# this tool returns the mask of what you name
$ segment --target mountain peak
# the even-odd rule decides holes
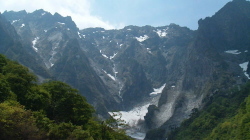
[[[247,0],[233,0],[233,2],[240,2],[245,1]]]

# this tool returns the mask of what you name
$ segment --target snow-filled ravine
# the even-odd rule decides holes
[[[152,89],[155,90],[151,93],[148,95],[151,95],[151,100],[133,108],[132,110],[128,111],[110,112],[109,111],[110,116],[114,114],[114,118],[124,120],[125,122],[129,127],[130,128],[126,129],[126,133],[130,136],[138,140],[143,140],[146,134],[143,129],[142,129],[140,124],[144,121],[144,117],[147,113],[148,112],[147,107],[148,109],[149,105],[157,105],[159,100],[160,95],[165,87],[166,84],[163,84],[161,87]],[[152,96],[153,95],[155,96]]]
[[[242,53],[238,50],[227,50],[229,51],[225,51],[225,53],[238,55],[239,54],[240,54]]]
[[[243,69],[243,71],[244,73],[247,78],[250,79],[250,76],[246,73],[248,72],[246,72],[248,68],[248,63],[250,62],[245,62],[241,64],[238,65]]]
[[[143,35],[145,36],[135,37],[137,40],[137,41],[142,42],[148,39],[149,37],[147,35]]]
[[[35,48],[35,46],[37,42],[37,41],[39,38],[40,37],[36,37],[32,42],[32,47],[37,53],[38,49],[36,46]]]

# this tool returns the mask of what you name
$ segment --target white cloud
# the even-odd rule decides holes
[[[91,27],[102,27],[106,29],[110,29],[119,28],[123,27],[123,24],[112,25],[107,21],[105,21],[100,17],[93,15],[91,15],[91,11],[95,9],[91,9],[91,2],[93,2],[93,0],[45,0],[9,0],[5,1],[1,0],[0,3],[0,11],[3,12],[6,10],[10,11],[11,10],[16,11],[25,10],[28,12],[32,12],[38,9],[43,9],[53,14],[57,12],[63,16],[71,16],[73,20],[77,25],[80,29]]]

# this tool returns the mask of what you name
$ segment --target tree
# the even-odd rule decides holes
[[[35,76],[29,72],[28,68],[25,67],[14,62],[9,62],[3,69],[3,75],[5,75],[6,80],[9,84],[11,91],[15,93],[17,96],[18,101],[22,104],[25,105],[26,100],[25,97],[28,92],[30,92],[31,87],[34,86],[34,85],[36,81],[36,76]]]
[[[9,85],[4,76],[0,73],[0,102],[2,102],[6,100],[12,95],[10,93],[10,89]]]
[[[93,107],[89,104],[88,104],[86,100],[83,96],[79,95],[77,90],[62,82],[56,81],[51,81],[47,83],[45,83],[41,86],[51,94],[51,101],[50,105],[46,111],[47,111],[48,117],[56,121],[61,122],[72,122],[73,124],[82,125],[87,123],[90,118],[91,118],[94,111]]]
[[[6,64],[7,66],[7,61],[6,57],[1,54],[0,55],[0,73],[2,73],[3,68]]]
[[[33,86],[29,92],[25,95],[26,102],[25,102],[27,110],[28,109],[30,109],[34,111],[45,110],[49,107],[49,105],[51,102],[51,95],[47,92],[49,91],[47,91],[40,86]]]
[[[3,140],[15,139],[18,140],[22,139],[33,140],[45,139],[46,137],[45,133],[43,131],[39,131],[35,124],[35,120],[33,116],[31,111],[24,110],[24,106],[20,105],[18,102],[14,101],[7,101],[0,104],[0,139]]]

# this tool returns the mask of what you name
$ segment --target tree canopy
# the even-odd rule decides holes
[[[93,117],[94,109],[87,101],[84,97],[78,94],[78,90],[74,89],[65,83],[58,81],[50,81],[40,84],[37,83],[37,77],[33,74],[29,72],[29,69],[15,62],[11,61],[4,56],[0,54],[0,140],[9,140],[13,139],[18,140],[28,139],[33,140],[58,140],[71,139],[75,140],[79,139],[83,140],[127,140],[131,139],[129,136],[125,135],[124,131],[116,131],[106,124]]]

